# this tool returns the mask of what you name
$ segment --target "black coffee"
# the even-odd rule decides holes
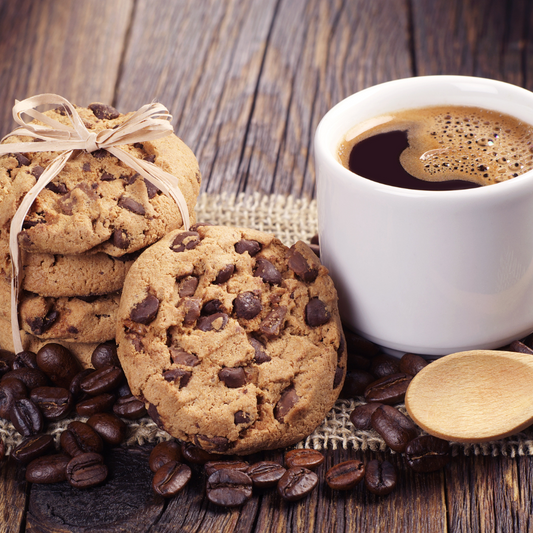
[[[339,158],[343,165],[356,174],[383,184],[409,189],[426,190],[454,190],[478,187],[508,180],[533,169],[533,126],[521,122],[516,118],[480,108],[449,106],[445,107],[430,107],[398,112],[393,115],[381,117],[356,127],[347,133],[339,148]]]

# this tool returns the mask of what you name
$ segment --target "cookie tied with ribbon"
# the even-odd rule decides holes
[[[196,159],[188,147],[174,135],[169,111],[159,103],[145,105],[135,112],[121,116],[113,107],[93,103],[88,109],[76,107],[63,97],[52,94],[44,94],[16,102],[12,114],[19,127],[3,138],[0,147],[0,244],[9,251],[7,261],[0,257],[0,269],[6,279],[11,278],[11,322],[15,352],[23,350],[19,333],[18,300],[22,278],[22,252],[72,255],[102,252],[120,259],[153,243],[169,231],[178,228],[188,229],[194,218],[194,208],[199,190],[200,175]],[[37,111],[45,105],[49,111]]]

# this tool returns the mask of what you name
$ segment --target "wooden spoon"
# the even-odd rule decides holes
[[[484,350],[474,350],[452,354],[434,361],[415,376],[408,387],[405,399],[405,405],[410,416],[419,426],[430,434],[451,441],[477,443],[499,439],[517,433],[533,423],[533,356],[524,353]]]

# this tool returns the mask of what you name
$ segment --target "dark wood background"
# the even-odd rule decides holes
[[[55,92],[82,106],[97,101],[113,104],[124,113],[155,99],[163,103],[173,113],[175,130],[197,155],[203,176],[202,190],[211,193],[277,193],[312,198],[315,192],[312,140],[317,123],[329,108],[348,95],[376,83],[414,75],[457,74],[491,77],[533,89],[533,8],[528,0],[0,0],[0,135],[12,130],[11,108],[15,100],[46,92]],[[334,493],[322,485],[311,497],[297,504],[285,504],[273,493],[259,494],[240,510],[217,509],[205,502],[200,478],[178,497],[166,503],[151,496],[145,462],[147,450],[114,451],[114,474],[105,487],[86,492],[66,488],[28,486],[21,473],[8,463],[0,471],[0,531],[303,531],[465,531],[532,531],[532,459],[528,457],[458,457],[442,472],[423,476],[410,472],[400,456],[388,456],[401,472],[399,489],[387,498],[373,498],[361,487],[347,494]],[[322,477],[328,465],[353,456],[368,460],[382,455],[350,451],[328,451]]]

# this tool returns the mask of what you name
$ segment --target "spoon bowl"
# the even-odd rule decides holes
[[[533,423],[533,356],[516,352],[485,350],[472,350],[448,355],[433,362],[417,374],[410,383],[405,398],[405,405],[410,416],[420,427],[430,434],[451,441],[477,443],[499,439],[517,433]]]

